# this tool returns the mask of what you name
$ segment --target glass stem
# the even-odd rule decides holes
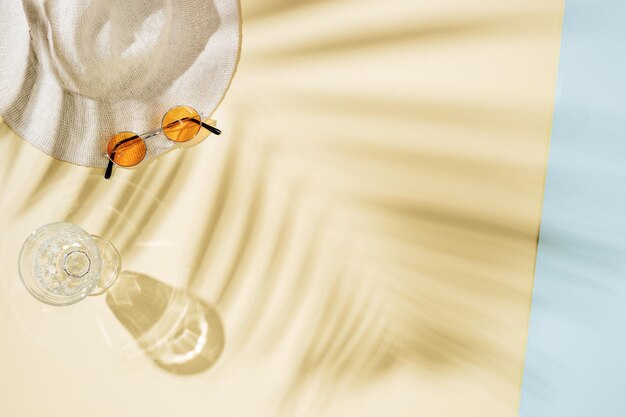
[[[121,258],[119,253],[113,244],[107,240],[95,235],[91,235],[99,250],[102,264],[101,268],[100,278],[95,288],[90,294],[92,296],[100,295],[104,293],[116,282],[121,270]]]

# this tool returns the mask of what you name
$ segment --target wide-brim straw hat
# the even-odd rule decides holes
[[[241,36],[239,0],[0,0],[0,115],[15,132],[38,149],[55,158],[81,166],[104,167],[108,163],[104,147],[111,136],[120,131],[146,132],[156,129],[167,110],[177,105],[192,106],[204,116],[210,116],[219,104],[230,84],[239,58]],[[168,150],[171,145],[163,136],[148,139],[148,159]]]

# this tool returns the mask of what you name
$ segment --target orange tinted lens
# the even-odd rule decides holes
[[[186,106],[177,106],[167,112],[162,121],[162,129],[167,138],[176,142],[186,142],[194,138],[201,128],[201,119],[197,111],[190,107]]]
[[[131,167],[136,165],[142,161],[146,154],[146,145],[143,139],[134,133],[130,132],[121,132],[112,137],[108,143],[107,148],[107,154],[112,161],[118,165],[124,167]]]

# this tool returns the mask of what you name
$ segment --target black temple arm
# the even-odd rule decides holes
[[[186,117],[181,119],[170,123],[166,126],[164,127],[166,128],[170,127],[181,121],[188,120],[197,124],[199,124],[206,129],[213,133],[217,135],[219,135],[222,133],[220,129],[217,128],[198,120],[195,118]]]
[[[201,122],[201,126],[213,133],[217,135],[219,135],[223,132],[217,128],[207,124],[203,122]]]
[[[109,180],[112,174],[113,166],[114,164],[112,160],[109,160],[105,173],[104,178]]]

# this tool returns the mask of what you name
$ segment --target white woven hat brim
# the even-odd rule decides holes
[[[176,0],[123,2],[115,0],[0,0],[0,14],[3,20],[0,30],[0,115],[15,132],[38,149],[55,158],[74,164],[91,167],[104,167],[107,163],[105,147],[109,137],[122,130],[142,133],[156,129],[166,111],[177,105],[189,105],[208,117],[214,112],[229,87],[239,59],[241,37],[239,5],[238,0]],[[125,12],[114,8],[131,7],[133,14],[146,17],[137,27],[118,25],[115,40],[126,49],[107,60],[109,40],[116,22],[107,18]],[[172,145],[162,134],[148,140],[148,158],[153,158],[168,150]],[[150,33],[152,24],[160,34]]]

